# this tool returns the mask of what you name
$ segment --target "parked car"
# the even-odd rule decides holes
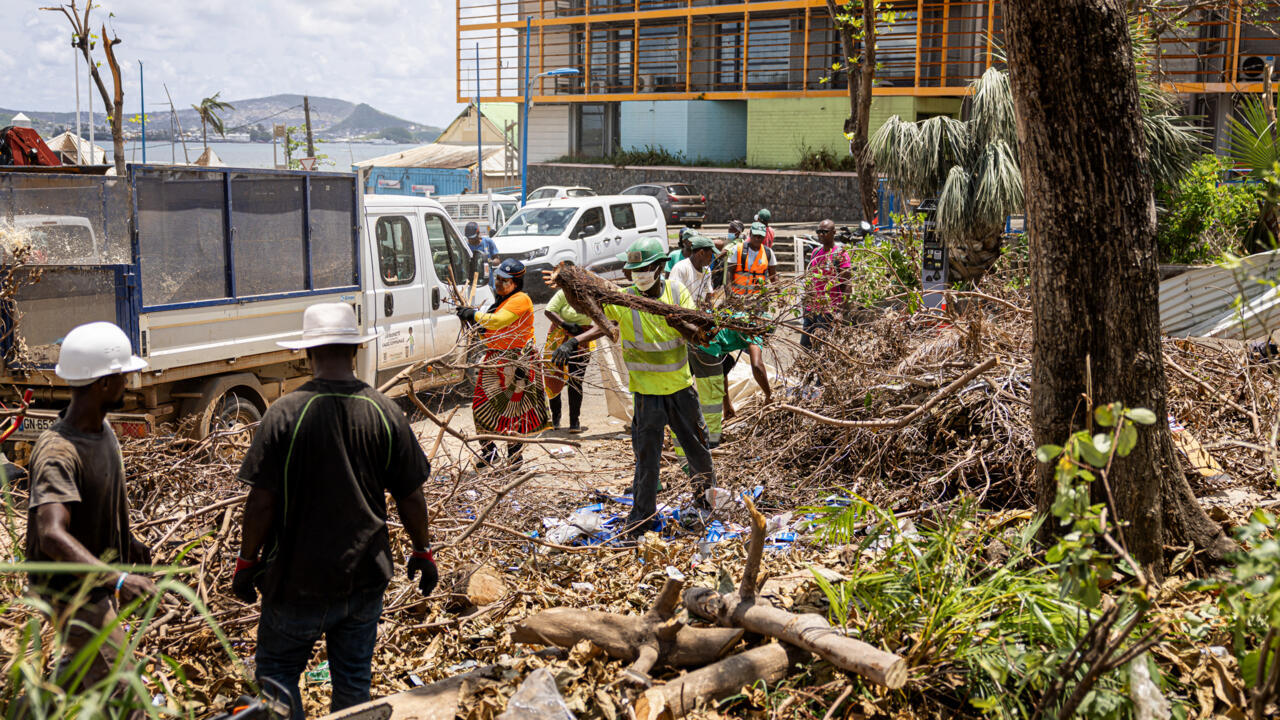
[[[526,201],[544,200],[553,199],[562,199],[574,197],[589,197],[598,195],[591,188],[583,187],[553,186],[543,186],[534,190],[527,195]]]
[[[534,205],[528,205],[507,222],[495,237],[500,259],[514,258],[526,263],[526,290],[536,299],[548,297],[550,293],[542,283],[541,270],[550,269],[563,260],[569,260],[603,275],[620,275],[621,263],[615,257],[642,235],[656,235],[666,241],[667,226],[656,198],[632,195],[628,196],[593,196],[546,200]]]
[[[435,197],[434,199],[441,204],[454,222],[462,227],[468,222],[476,222],[482,235],[487,235],[489,228],[501,228],[504,223],[519,210],[519,197],[500,194],[496,192],[491,193],[461,194]]]
[[[706,217],[706,196],[697,192],[691,185],[679,182],[662,182],[635,185],[623,190],[620,195],[643,195],[656,198],[662,209],[664,219],[670,224],[682,224],[689,227],[700,228]]]

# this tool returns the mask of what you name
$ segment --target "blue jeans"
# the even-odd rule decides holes
[[[332,688],[330,711],[334,712],[370,700],[371,662],[376,639],[378,621],[382,611],[385,586],[326,603],[291,605],[264,602],[258,628],[256,671],[258,678],[268,677],[279,682],[290,691],[293,707],[292,720],[305,719],[298,682],[310,659],[315,644],[323,635],[326,641]]]
[[[802,321],[802,327],[803,333],[800,339],[800,346],[807,350],[812,348],[814,343],[810,336],[830,330],[834,321],[833,315],[829,313],[815,312],[809,312],[804,314]]]

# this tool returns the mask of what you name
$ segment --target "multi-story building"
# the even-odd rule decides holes
[[[846,73],[831,71],[843,53],[823,0],[457,0],[458,100],[523,102],[526,71],[530,79],[529,161],[536,162],[567,155],[597,156],[649,146],[718,161],[743,160],[758,166],[792,165],[810,151],[848,152],[841,128],[849,112]],[[1001,59],[1003,24],[1001,0],[905,0],[890,3],[895,22],[878,25],[878,59],[872,107],[873,127],[892,114],[913,120],[940,114],[959,115],[968,83]],[[1155,46],[1156,68],[1165,87],[1186,97],[1188,112],[1205,117],[1217,145],[1224,139],[1226,122],[1241,94],[1261,92],[1266,57],[1280,55],[1280,0],[1223,0],[1177,18]],[[538,76],[561,67],[577,69],[577,75]]]

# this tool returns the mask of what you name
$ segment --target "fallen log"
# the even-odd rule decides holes
[[[614,342],[619,341],[617,324],[607,318],[603,309],[603,305],[615,305],[635,309],[646,313],[665,317],[670,325],[688,340],[697,344],[707,344],[720,329],[732,329],[754,336],[770,332],[771,328],[759,320],[723,314],[717,315],[666,303],[656,298],[622,292],[616,285],[581,267],[561,263],[549,275],[550,285],[564,291],[566,299],[571,306],[590,317],[596,326],[603,329]]]
[[[637,720],[663,720],[679,718],[693,712],[699,702],[713,702],[736,694],[744,687],[762,681],[770,686],[786,677],[794,667],[812,659],[810,654],[798,648],[782,643],[771,643],[729,657],[660,685],[648,689],[637,698],[633,706]]]
[[[775,638],[818,655],[840,668],[854,672],[875,683],[895,689],[904,685],[907,679],[907,667],[903,658],[842,634],[818,614],[797,614],[771,606],[756,598],[756,583],[765,534],[765,519],[750,500],[745,500],[752,519],[752,528],[746,565],[739,590],[723,594],[709,588],[691,588],[684,593],[683,604],[691,614],[727,627],[736,627]]]
[[[633,662],[621,679],[635,684],[646,685],[651,684],[648,674],[655,666],[682,667],[700,666],[719,659],[741,640],[744,631],[734,628],[692,628],[673,618],[685,577],[673,570],[646,616],[639,617],[573,608],[554,608],[542,611],[522,620],[511,635],[514,641],[529,644],[548,644],[570,649],[582,640],[589,640],[612,657]]]

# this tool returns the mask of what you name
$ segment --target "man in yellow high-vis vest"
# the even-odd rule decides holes
[[[629,388],[633,396],[632,440],[635,457],[632,510],[627,521],[627,534],[635,536],[648,530],[655,515],[664,432],[670,427],[687,457],[694,486],[694,506],[706,509],[705,491],[714,485],[715,479],[706,430],[689,366],[686,340],[663,317],[620,306],[605,304],[605,316],[618,324],[623,358],[628,370]],[[662,241],[655,237],[643,237],[634,242],[626,253],[619,255],[634,284],[626,289],[628,293],[646,296],[691,309],[694,305],[686,288],[676,282],[662,279],[667,257]],[[555,352],[570,357],[580,345],[605,335],[604,329],[593,326],[585,332],[564,342]]]

